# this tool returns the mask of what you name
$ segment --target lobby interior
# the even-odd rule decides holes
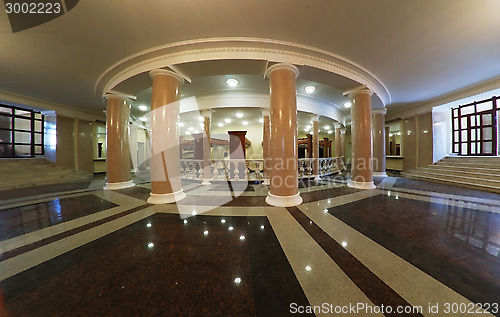
[[[386,0],[296,2],[259,0],[237,4],[222,1],[134,4],[111,0],[101,4],[63,0],[63,13],[42,19],[20,14],[5,14],[0,21],[0,41],[11,49],[0,52],[4,74],[0,81],[0,316],[453,316],[500,316],[500,100],[500,49],[495,40],[500,37],[499,3],[495,1],[475,2],[456,0],[405,2]]]

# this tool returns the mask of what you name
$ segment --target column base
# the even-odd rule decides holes
[[[185,198],[186,194],[182,191],[184,190],[182,189],[178,191],[173,193],[161,194],[155,194],[151,193],[149,198],[148,198],[147,202],[151,204],[163,204],[176,202],[181,200]]]
[[[211,185],[210,180],[208,179],[204,179],[202,183],[200,184],[205,185]]]
[[[373,181],[369,182],[361,182],[353,181],[349,179],[347,183],[347,186],[351,188],[360,189],[375,189],[376,187]]]
[[[277,196],[270,193],[268,193],[268,195],[265,200],[268,205],[279,207],[290,207],[299,205],[304,201],[298,192],[296,195],[290,196]]]
[[[270,185],[270,179],[264,179],[262,184],[265,185]]]
[[[106,183],[105,187],[102,189],[107,190],[116,190],[128,188],[135,186],[135,185],[131,179],[130,181],[113,183]]]
[[[388,177],[387,173],[385,172],[373,172],[373,176],[376,177]]]

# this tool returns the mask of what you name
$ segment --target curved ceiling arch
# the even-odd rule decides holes
[[[385,105],[391,103],[391,98],[388,89],[377,77],[368,70],[357,64],[341,56],[316,48],[295,43],[257,38],[232,38],[214,38],[193,40],[178,42],[149,49],[123,59],[113,65],[101,74],[94,87],[96,97],[100,99],[106,93],[122,82],[134,76],[154,69],[167,67],[182,63],[229,59],[260,60],[275,62],[282,62],[313,67],[343,76],[366,86],[374,92]]]

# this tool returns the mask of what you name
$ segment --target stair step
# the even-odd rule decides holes
[[[446,184],[454,185],[460,187],[464,187],[479,190],[486,190],[491,192],[500,193],[500,187],[496,186],[492,186],[481,184],[471,183],[464,181],[460,181],[445,179],[441,177],[434,177],[430,176],[420,175],[411,174],[403,172],[401,175],[408,178],[417,179],[435,182],[439,183]]]

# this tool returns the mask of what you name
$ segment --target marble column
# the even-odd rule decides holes
[[[336,165],[337,169],[341,170],[342,166],[341,159],[341,127],[340,123],[334,123],[335,131],[334,138],[335,146],[335,155],[331,155],[336,158]]]
[[[345,151],[346,143],[345,145],[346,140],[345,139],[346,129],[347,128],[343,127],[341,129],[341,161],[342,171],[345,167]]]
[[[385,139],[386,145],[385,143],[386,151],[386,155],[391,155],[390,140],[390,128],[391,127],[387,126],[385,128]]]
[[[349,187],[360,189],[371,189],[376,188],[373,181],[372,130],[372,120],[371,99],[372,91],[365,86],[361,86],[351,91],[345,93],[351,100],[351,112],[352,154],[351,177],[348,182]]]
[[[331,147],[330,142],[328,137],[324,137],[323,140],[323,157],[326,158],[332,157],[331,152]]]
[[[319,173],[319,115],[314,115],[312,118],[312,127],[313,131],[312,142],[312,149],[313,167],[313,175],[315,175],[314,181],[318,181],[320,180]]]
[[[269,195],[266,198],[266,202],[270,205],[282,207],[286,207],[299,205],[303,201],[298,191],[298,174],[297,119],[296,78],[299,72],[297,68],[290,64],[280,63],[272,66],[266,71],[266,75],[270,80],[270,105],[271,127],[271,159],[272,164]]]
[[[211,135],[210,131],[211,117],[212,112],[208,109],[202,110],[202,115],[204,119],[203,143],[203,164],[204,176],[203,180],[202,185],[211,185],[210,181],[212,177],[211,164]]]
[[[263,157],[264,161],[263,172],[264,176],[263,185],[270,185],[270,169],[271,165],[270,150],[270,109],[262,109],[263,121]]]
[[[372,126],[373,148],[373,176],[383,177],[387,177],[386,170],[386,148],[385,121],[386,107],[381,109],[376,109],[372,111],[373,118],[372,119]]]
[[[181,183],[181,174],[179,142],[179,129],[178,124],[180,113],[180,87],[184,81],[182,77],[171,71],[159,69],[149,72],[153,82],[152,86],[151,109],[151,138],[152,148],[151,165],[150,169],[151,173],[151,193],[147,203],[155,204],[172,203],[183,199],[187,196],[183,191]]]
[[[104,189],[109,190],[114,190],[132,187],[135,185],[131,179],[131,156],[129,142],[129,129],[130,107],[130,100],[126,97],[114,94],[107,94],[105,97],[107,101],[106,122],[106,134],[107,152],[106,158],[107,172],[106,170],[107,182]]]

